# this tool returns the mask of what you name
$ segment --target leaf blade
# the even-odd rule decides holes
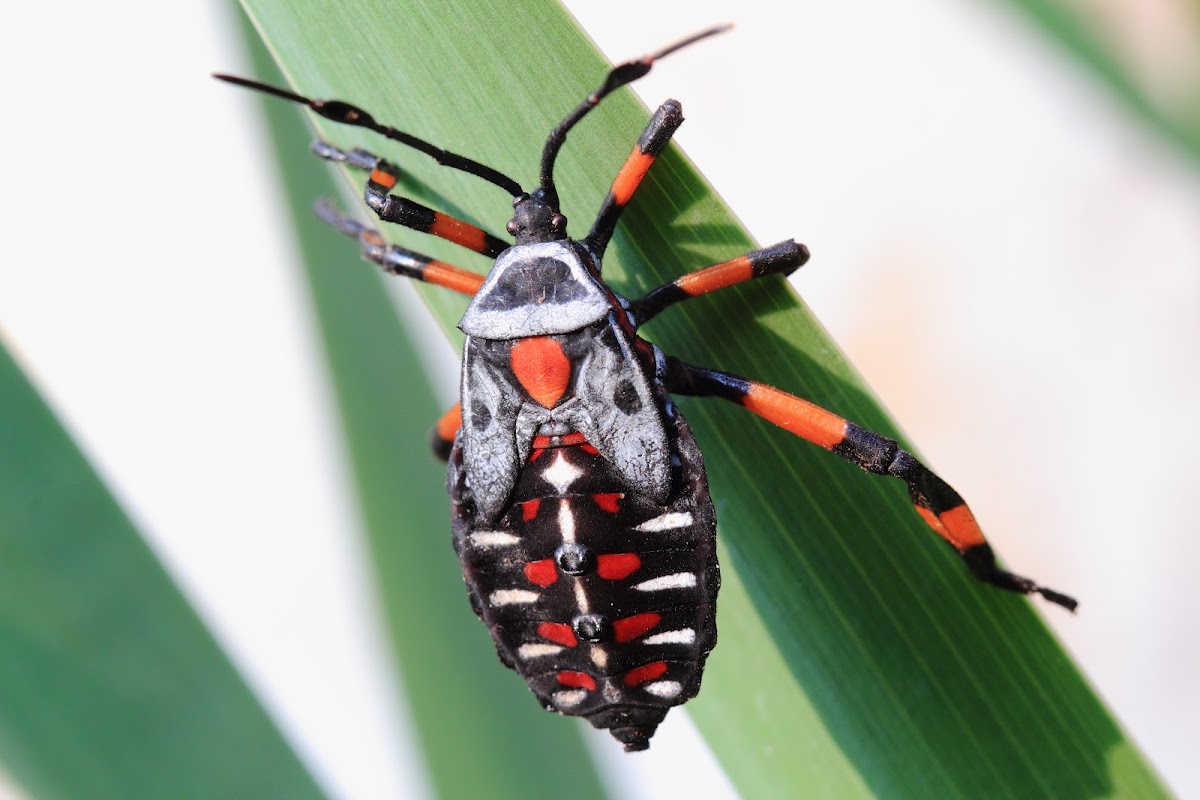
[[[14,777],[35,797],[141,798],[162,797],[323,797],[321,792],[98,478],[7,352],[0,348],[0,581],[0,752]]]
[[[702,696],[690,706],[730,774],[748,796],[786,787],[821,786],[831,795],[974,794],[1061,796],[1115,792],[1163,794],[1150,768],[1128,754],[1132,747],[1025,602],[976,585],[912,514],[901,486],[871,478],[733,408],[683,401],[705,451],[720,516],[726,574],[720,614],[723,643],[712,656]],[[531,176],[543,133],[600,81],[605,67],[550,3],[528,3],[517,21],[498,3],[479,1],[443,19],[420,1],[387,9],[405,25],[391,25],[379,3],[340,5],[316,30],[359,59],[343,70],[312,56],[316,33],[302,30],[281,56],[302,91],[352,100],[396,125],[525,180]],[[699,300],[655,322],[651,336],[668,351],[694,363],[733,369],[793,391],[889,436],[898,433],[852,368],[788,289],[763,285],[728,290],[718,301]],[[685,271],[749,250],[752,241],[691,165],[673,147],[660,159],[614,237],[604,271],[618,289],[632,296]],[[625,94],[617,94],[572,133],[557,170],[565,213],[579,230],[644,125],[647,113]],[[494,230],[508,213],[493,190],[400,153],[395,159],[414,174],[401,190]],[[474,266],[479,262],[437,243],[400,231],[395,241]],[[451,329],[463,302],[424,291],[445,329]],[[380,149],[380,143],[347,131],[322,128],[339,143]],[[486,120],[485,134],[462,120]]]

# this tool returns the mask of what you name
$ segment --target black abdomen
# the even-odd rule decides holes
[[[519,476],[508,508],[493,525],[477,525],[465,485],[458,443],[451,455],[448,479],[455,541],[474,609],[491,631],[502,661],[520,673],[546,708],[586,718],[596,727],[606,728],[630,750],[643,749],[669,707],[681,704],[698,693],[705,657],[716,642],[715,603],[719,580],[715,546],[715,518],[698,449],[685,422],[677,415],[667,423],[679,458],[671,500],[664,506],[655,504],[621,482],[607,461],[578,434],[538,438]]]

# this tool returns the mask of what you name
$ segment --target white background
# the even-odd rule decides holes
[[[1046,616],[1122,722],[1180,796],[1200,796],[1198,593],[1197,390],[1200,386],[1200,179],[1199,170],[1132,122],[1108,95],[1000,4],[955,0],[670,4],[569,3],[610,59],[625,60],[714,21],[736,21],[734,32],[663,62],[637,88],[650,105],[677,96],[689,119],[676,139],[763,243],[796,236],[815,256],[793,280],[932,464],[968,498],[1005,561],[1083,600],[1078,617],[1046,607]],[[130,1],[117,4],[21,4],[0,31],[0,63],[6,76],[4,230],[9,261],[0,265],[0,334],[48,395],[323,783],[344,798],[420,797],[426,784],[410,757],[365,580],[325,392],[272,178],[248,98],[208,79],[212,70],[244,71],[225,6]],[[688,726],[676,722],[656,737],[654,755],[614,762],[651,797],[728,791],[691,756]],[[197,217],[209,224],[199,240],[178,239],[176,222]],[[253,221],[259,235],[234,241],[221,218]]]

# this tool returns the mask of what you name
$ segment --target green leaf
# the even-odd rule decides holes
[[[721,641],[710,659],[703,692],[688,707],[735,784],[747,797],[805,795],[828,796],[994,797],[1163,796],[1156,778],[1024,599],[974,583],[957,557],[916,518],[899,483],[874,477],[719,400],[682,401],[706,456],[722,539]],[[601,81],[607,66],[564,12],[550,0],[528,0],[516,14],[510,3],[480,0],[465,4],[347,0],[319,3],[246,0],[246,6],[293,86],[309,96],[352,101],[392,125],[498,168],[528,186],[534,182],[544,134]],[[728,369],[787,389],[888,436],[898,430],[787,285],[763,282],[674,308],[646,332],[667,351],[691,363]],[[659,160],[621,223],[605,262],[605,275],[619,291],[633,296],[681,273],[740,254],[754,243],[687,160],[673,147]],[[573,231],[584,230],[649,115],[627,92],[617,92],[571,134],[555,172]],[[320,134],[344,147],[360,146],[386,154],[410,174],[397,191],[498,232],[511,213],[503,191],[359,131],[318,122]],[[409,394],[387,394],[397,382],[408,392],[413,384],[398,362],[390,367],[341,365],[346,373],[367,373],[380,396],[376,408],[346,409],[348,427],[360,429],[391,457],[401,445],[375,427],[387,416],[410,416]],[[387,231],[394,241],[483,272],[486,260],[408,231]],[[465,301],[427,286],[421,291],[450,336]],[[382,456],[365,475],[392,488],[407,484],[422,467],[386,467]],[[424,624],[432,605],[402,608],[411,625]],[[392,543],[389,559],[406,559],[413,540]],[[361,346],[388,351],[399,343],[376,339]],[[477,675],[501,669],[487,659],[476,665]],[[417,691],[437,691],[436,675]],[[407,668],[419,654],[402,654]]]
[[[146,545],[9,355],[0,347],[0,757],[15,779],[35,798],[313,798],[323,796]]]

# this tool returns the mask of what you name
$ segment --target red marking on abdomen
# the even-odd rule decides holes
[[[541,637],[559,644],[569,647],[575,647],[578,643],[577,639],[570,625],[563,623],[556,623],[546,622],[538,625],[537,630],[537,634]]]
[[[565,671],[561,671],[556,676],[559,683],[564,686],[591,690],[595,690],[596,686],[595,680],[589,675],[581,672]]]
[[[667,666],[665,662],[660,661],[650,663],[634,669],[626,673],[623,680],[626,686],[632,687],[637,686],[646,681],[657,678],[664,674],[667,670]]]
[[[538,435],[534,437],[532,447],[542,449],[558,446],[568,447],[580,445],[586,450],[591,447],[587,442],[583,434],[579,432],[572,432],[559,436]],[[593,447],[589,452],[597,452]]]
[[[571,364],[557,341],[549,337],[542,336],[519,339],[512,348],[510,357],[513,373],[530,397],[546,408],[551,408],[561,399],[570,382]]]
[[[591,496],[600,509],[609,513],[618,513],[618,501],[623,495],[620,493],[595,493]]]
[[[558,574],[553,560],[548,559],[531,562],[527,562],[524,567],[524,575],[532,582],[543,587],[548,587],[556,581]]]
[[[606,554],[597,556],[597,573],[603,580],[621,580],[640,568],[641,564],[639,556],[633,553],[621,553],[619,554]]]
[[[653,612],[649,612],[613,621],[614,636],[617,642],[627,642],[640,637],[658,625],[661,620],[661,616]]]
[[[541,499],[539,498],[520,503],[523,521],[526,522],[532,521],[536,516],[540,507]]]

